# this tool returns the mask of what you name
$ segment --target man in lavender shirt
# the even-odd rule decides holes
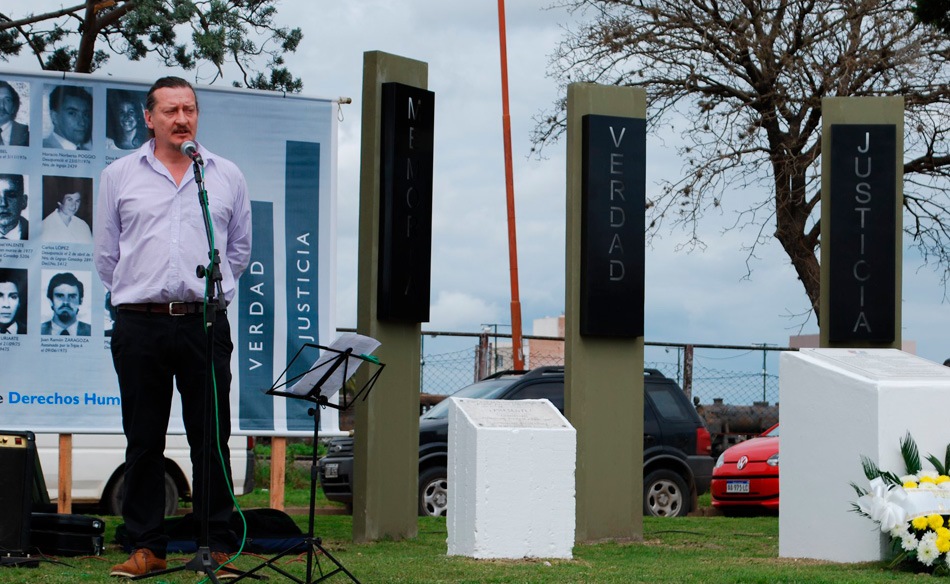
[[[167,538],[163,531],[164,491],[164,447],[175,379],[181,397],[184,423],[191,449],[195,517],[204,517],[202,469],[206,350],[203,310],[205,280],[196,276],[196,266],[208,264],[208,246],[191,159],[181,154],[181,145],[196,138],[199,111],[196,94],[187,80],[169,76],[156,81],[147,94],[144,117],[153,139],[132,153],[110,164],[101,175],[94,231],[96,268],[117,310],[110,346],[120,388],[123,424],[127,442],[122,513],[134,551],[128,561],[113,567],[110,575],[132,577],[165,569]],[[235,283],[249,263],[251,244],[250,205],[245,180],[239,169],[231,162],[199,146],[216,247],[220,253],[223,294],[229,303],[235,293]],[[209,455],[212,459],[207,506],[210,552],[215,564],[225,564],[237,544],[228,524],[234,506],[225,473],[230,477],[228,442],[230,431],[229,391],[232,344],[228,321],[223,310],[215,318],[213,359],[219,436]],[[238,577],[224,570],[216,572],[218,580]]]

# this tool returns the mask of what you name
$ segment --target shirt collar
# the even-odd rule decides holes
[[[17,334],[18,330],[18,322],[14,320],[7,328],[5,332],[7,334]]]
[[[0,239],[15,240],[22,240],[21,224],[21,220],[19,218],[14,227],[4,235],[0,235]]]
[[[58,134],[54,133],[54,135],[61,145],[61,149],[72,150],[79,150],[79,146],[71,141],[62,136]]]
[[[59,322],[54,319],[51,319],[51,334],[56,335],[61,334],[63,330],[67,330],[70,336],[76,336],[78,327],[78,319],[71,324],[71,325],[67,327],[63,327]]]
[[[0,125],[0,138],[2,138],[4,145],[9,145],[12,137],[12,129],[13,119],[4,124]]]
[[[154,153],[155,145],[155,138],[151,138],[140,147],[137,154],[140,158],[145,158],[149,163],[153,163],[157,160]],[[198,147],[198,151],[206,165],[216,159],[216,155],[203,147],[201,144],[195,141]]]

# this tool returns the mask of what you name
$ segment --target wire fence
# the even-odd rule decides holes
[[[753,405],[762,403],[775,404],[778,400],[778,356],[780,352],[794,349],[763,344],[751,345],[724,345],[661,343],[645,342],[645,367],[659,370],[666,376],[674,379],[697,404]],[[449,395],[459,389],[498,371],[512,368],[513,363],[510,336],[499,333],[469,333],[423,332],[422,392],[434,395]],[[559,337],[524,336],[526,368],[564,364],[564,339]],[[433,347],[439,338],[451,337],[464,346],[445,352],[425,351],[426,346]]]

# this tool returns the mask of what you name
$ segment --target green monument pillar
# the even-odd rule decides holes
[[[902,97],[838,97],[822,99],[821,283],[819,320],[821,348],[901,348],[903,124],[904,104]]]
[[[357,326],[358,333],[377,338],[382,343],[376,354],[386,366],[368,400],[356,402],[353,496],[353,539],[360,543],[384,538],[399,539],[416,537],[418,529],[418,509],[417,505],[421,323],[402,320],[380,319],[381,237],[380,225],[382,220],[381,184],[383,139],[381,135],[384,98],[383,83],[394,82],[418,88],[427,88],[427,63],[374,51],[365,53],[362,103],[358,287]],[[424,300],[428,306],[428,288]]]
[[[577,431],[576,506],[576,542],[642,539],[643,503],[643,285],[646,94],[643,89],[572,83],[567,93],[567,202],[565,344],[565,412]]]

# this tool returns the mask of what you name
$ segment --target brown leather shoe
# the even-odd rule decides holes
[[[144,548],[134,550],[126,562],[113,566],[110,572],[110,576],[125,577],[133,578],[131,577],[142,576],[152,572],[164,570],[168,567],[165,559],[158,558],[151,550]]]
[[[224,552],[212,552],[211,556],[215,563],[223,567],[216,570],[215,575],[219,581],[237,579],[241,574],[229,563],[231,560],[230,556]]]

